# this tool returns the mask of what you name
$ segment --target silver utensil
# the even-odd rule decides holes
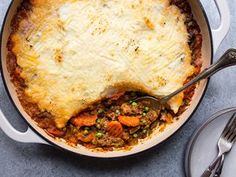
[[[210,177],[213,171],[216,167],[217,163],[222,159],[222,155],[224,155],[230,151],[232,147],[235,142],[236,138],[236,114],[235,112],[228,122],[222,133],[218,142],[218,150],[219,152],[217,156],[213,162],[211,164],[204,172],[201,176],[202,177]],[[223,162],[221,162],[219,170],[220,174],[222,169],[221,167],[223,167]],[[223,160],[224,162],[224,159]]]
[[[160,109],[163,107],[168,107],[168,106],[167,102],[174,96],[181,92],[190,86],[200,81],[200,80],[208,78],[217,72],[227,67],[231,66],[236,65],[236,49],[229,49],[229,50],[225,52],[221,58],[214,64],[212,65],[208,68],[204,70],[198,75],[193,79],[182,87],[174,92],[166,96],[157,96],[159,95],[153,96],[145,96],[137,98],[135,101],[139,102],[142,101],[149,101],[151,107],[152,107],[155,109]]]
[[[222,172],[224,162],[225,156],[224,154],[223,154],[219,163],[218,162],[218,166],[217,166],[215,171],[213,177],[220,177]]]

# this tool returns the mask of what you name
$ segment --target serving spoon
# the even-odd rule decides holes
[[[173,97],[183,91],[190,86],[204,79],[206,79],[208,78],[217,72],[221,70],[230,66],[236,65],[236,49],[228,49],[223,55],[217,62],[213,64],[209,67],[205,69],[193,79],[189,82],[184,85],[184,86],[170,94],[165,96],[156,95],[154,96],[144,96],[140,97],[135,100],[136,102],[147,101],[149,102],[151,107],[154,109],[159,110],[165,107],[169,107],[167,103]]]

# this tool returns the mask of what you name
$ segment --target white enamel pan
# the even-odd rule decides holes
[[[10,76],[7,70],[6,62],[7,50],[7,42],[10,32],[10,23],[15,13],[17,8],[21,2],[20,0],[13,0],[10,5],[5,17],[3,24],[1,36],[1,50],[0,50],[2,78],[4,82],[6,90],[8,94],[16,108],[29,125],[29,127],[26,132],[19,132],[8,122],[7,117],[6,118],[0,109],[0,126],[3,131],[11,138],[17,141],[27,143],[39,143],[59,147],[63,149],[77,154],[89,156],[94,157],[107,158],[127,156],[141,152],[157,145],[166,140],[185,124],[187,120],[189,120],[191,116],[196,109],[202,98],[205,92],[207,85],[208,81],[206,80],[201,82],[198,86],[196,90],[190,106],[179,118],[179,120],[175,122],[166,128],[164,132],[157,135],[154,135],[158,132],[156,132],[149,138],[141,142],[130,150],[126,151],[100,152],[92,151],[84,147],[80,146],[75,148],[70,146],[59,140],[54,139],[48,135],[40,128],[36,124],[26,113],[23,109],[17,97],[15,89],[10,80]],[[220,26],[216,29],[212,29],[209,24],[207,17],[203,8],[199,0],[189,0],[194,16],[200,27],[202,32],[203,38],[202,55],[203,65],[202,70],[209,66],[212,62],[213,56],[217,49],[229,30],[230,24],[230,15],[228,6],[226,0],[215,0],[219,13],[221,17],[221,21]]]

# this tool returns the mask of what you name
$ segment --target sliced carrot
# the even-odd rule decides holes
[[[150,21],[151,20],[146,17],[144,17],[144,21],[147,27],[152,30],[155,28],[154,24]]]
[[[116,121],[112,121],[107,124],[107,128],[106,129],[109,134],[110,135],[116,137],[121,137],[123,132],[123,128],[120,122]]]
[[[77,136],[78,140],[79,140],[86,143],[92,142],[95,138],[95,134],[93,132],[87,135],[79,134]]]
[[[71,122],[77,127],[88,126],[92,126],[96,124],[97,115],[79,115],[78,117],[72,118]]]
[[[135,127],[139,125],[140,123],[140,116],[119,116],[118,119],[120,123],[129,127]]]

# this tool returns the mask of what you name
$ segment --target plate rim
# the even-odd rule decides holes
[[[231,108],[227,108],[218,111],[213,114],[198,127],[191,136],[191,138],[189,138],[189,141],[186,148],[185,153],[184,164],[185,172],[185,176],[188,177],[192,177],[190,167],[191,161],[191,156],[193,149],[193,148],[195,144],[197,139],[206,126],[207,126],[216,119],[220,117],[220,116],[229,112],[236,111],[236,107],[229,107]]]

